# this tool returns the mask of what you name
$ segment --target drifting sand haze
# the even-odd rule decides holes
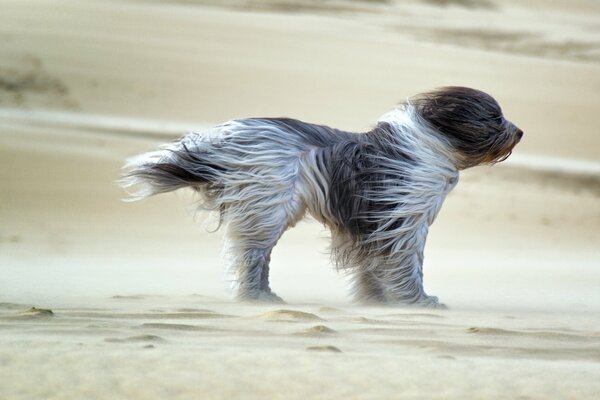
[[[226,2],[88,1],[0,1],[0,380],[0,398],[275,399],[483,398],[488,399],[595,398],[600,391],[600,146],[595,119],[600,101],[599,5],[593,1],[528,2],[475,0],[371,1],[306,1],[234,0]],[[157,197],[142,203],[125,204],[115,182],[124,159],[186,132],[236,117],[285,115],[354,130],[365,129],[405,96],[450,83],[487,89],[499,99],[507,116],[524,129],[526,137],[507,164],[466,171],[431,229],[424,268],[426,289],[452,307],[447,311],[355,306],[348,297],[346,281],[329,266],[325,229],[307,220],[285,235],[273,254],[272,285],[287,305],[240,304],[231,300],[220,251],[220,235],[205,232],[202,216],[193,214],[193,197],[187,192]]]

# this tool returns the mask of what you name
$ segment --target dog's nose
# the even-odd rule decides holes
[[[523,136],[523,131],[520,129],[518,129],[516,133],[516,135],[519,141],[520,139],[521,141],[521,139]]]

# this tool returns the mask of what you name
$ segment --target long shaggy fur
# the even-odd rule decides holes
[[[332,230],[332,257],[337,267],[354,275],[354,294],[362,301],[439,306],[437,298],[426,294],[423,288],[423,251],[429,227],[437,215],[446,196],[458,182],[459,170],[484,163],[494,163],[507,157],[523,133],[503,117],[500,108],[492,97],[473,88],[449,87],[416,96],[397,109],[383,116],[373,129],[365,133],[353,133],[287,118],[253,118],[229,121],[204,134],[191,133],[159,150],[133,158],[127,163],[123,186],[136,189],[131,198],[135,200],[189,186],[201,195],[201,208],[218,212],[225,228],[231,268],[235,271],[239,297],[243,299],[280,300],[270,289],[268,279],[270,252],[285,231],[308,213]]]

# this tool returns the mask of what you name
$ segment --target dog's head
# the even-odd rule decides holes
[[[419,117],[434,129],[449,142],[457,156],[457,167],[462,169],[481,164],[500,162],[508,158],[513,148],[520,140],[523,134],[522,130],[504,118],[502,111],[495,99],[486,93],[475,89],[464,87],[446,87],[416,96],[410,100],[410,104],[414,107]]]

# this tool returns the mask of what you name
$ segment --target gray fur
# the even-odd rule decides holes
[[[383,302],[440,306],[437,298],[426,294],[423,288],[423,252],[428,229],[437,215],[446,196],[457,183],[459,169],[483,163],[492,163],[506,157],[523,133],[504,119],[496,102],[487,94],[468,88],[445,88],[419,96],[383,117],[370,132],[353,133],[287,118],[255,118],[229,121],[204,134],[191,133],[159,150],[132,159],[126,166],[124,186],[138,188],[132,195],[133,200],[185,187],[194,188],[202,198],[201,208],[219,212],[226,231],[226,247],[231,270],[235,273],[239,298],[281,301],[270,289],[268,277],[271,251],[285,230],[293,226],[307,213],[330,228],[332,233],[332,258],[338,268],[354,275],[356,298],[366,302]],[[436,104],[440,105],[440,113],[436,114]]]

